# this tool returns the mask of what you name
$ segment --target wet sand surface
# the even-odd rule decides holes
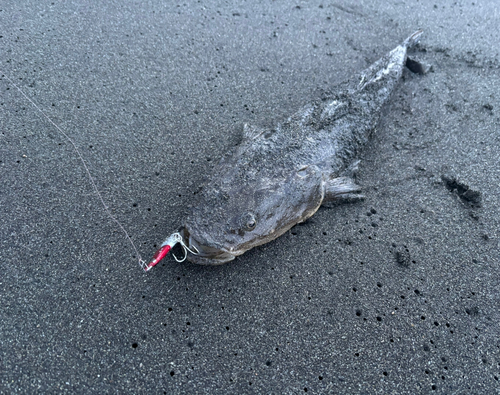
[[[465,394],[500,392],[500,243],[500,115],[499,4],[495,1],[371,1],[357,2],[210,2],[182,3],[116,1],[97,4],[22,1],[0,6],[0,218],[0,393],[61,393],[234,394],[238,393]],[[422,76],[406,72],[362,156],[357,180],[367,197],[364,201],[318,211],[308,222],[297,226],[276,241],[250,251],[226,265],[211,268],[176,262],[170,256],[147,274],[142,271],[125,236],[104,211],[71,144],[7,80],[11,79],[77,144],[107,205],[131,236],[146,260],[163,240],[180,226],[195,193],[220,157],[240,141],[242,123],[264,125],[281,120],[372,63],[420,27],[425,31],[414,57],[433,65],[430,73]]]

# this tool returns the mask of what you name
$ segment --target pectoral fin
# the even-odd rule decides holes
[[[336,177],[338,178],[333,178],[326,182],[324,186],[325,190],[323,202],[322,204],[325,206],[332,206],[341,203],[348,202],[352,202],[361,200],[365,198],[364,194],[358,193],[361,191],[361,187],[355,183],[353,179],[349,177]]]

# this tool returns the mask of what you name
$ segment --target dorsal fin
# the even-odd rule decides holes
[[[243,142],[255,139],[256,138],[262,134],[265,130],[259,127],[245,123],[243,126]]]

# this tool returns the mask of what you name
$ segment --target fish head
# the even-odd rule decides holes
[[[316,181],[314,186],[304,183],[303,177],[292,174],[293,176],[255,179],[246,179],[244,183],[230,182],[209,185],[203,190],[186,221],[182,234],[186,245],[198,254],[188,253],[188,260],[198,264],[215,265],[226,263],[254,247],[268,242],[280,236],[296,224],[304,220],[315,212],[321,203],[320,183]]]

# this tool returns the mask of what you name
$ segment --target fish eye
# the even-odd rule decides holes
[[[256,228],[257,222],[254,215],[251,213],[247,213],[243,218],[243,226],[244,230],[249,231],[251,231]]]

